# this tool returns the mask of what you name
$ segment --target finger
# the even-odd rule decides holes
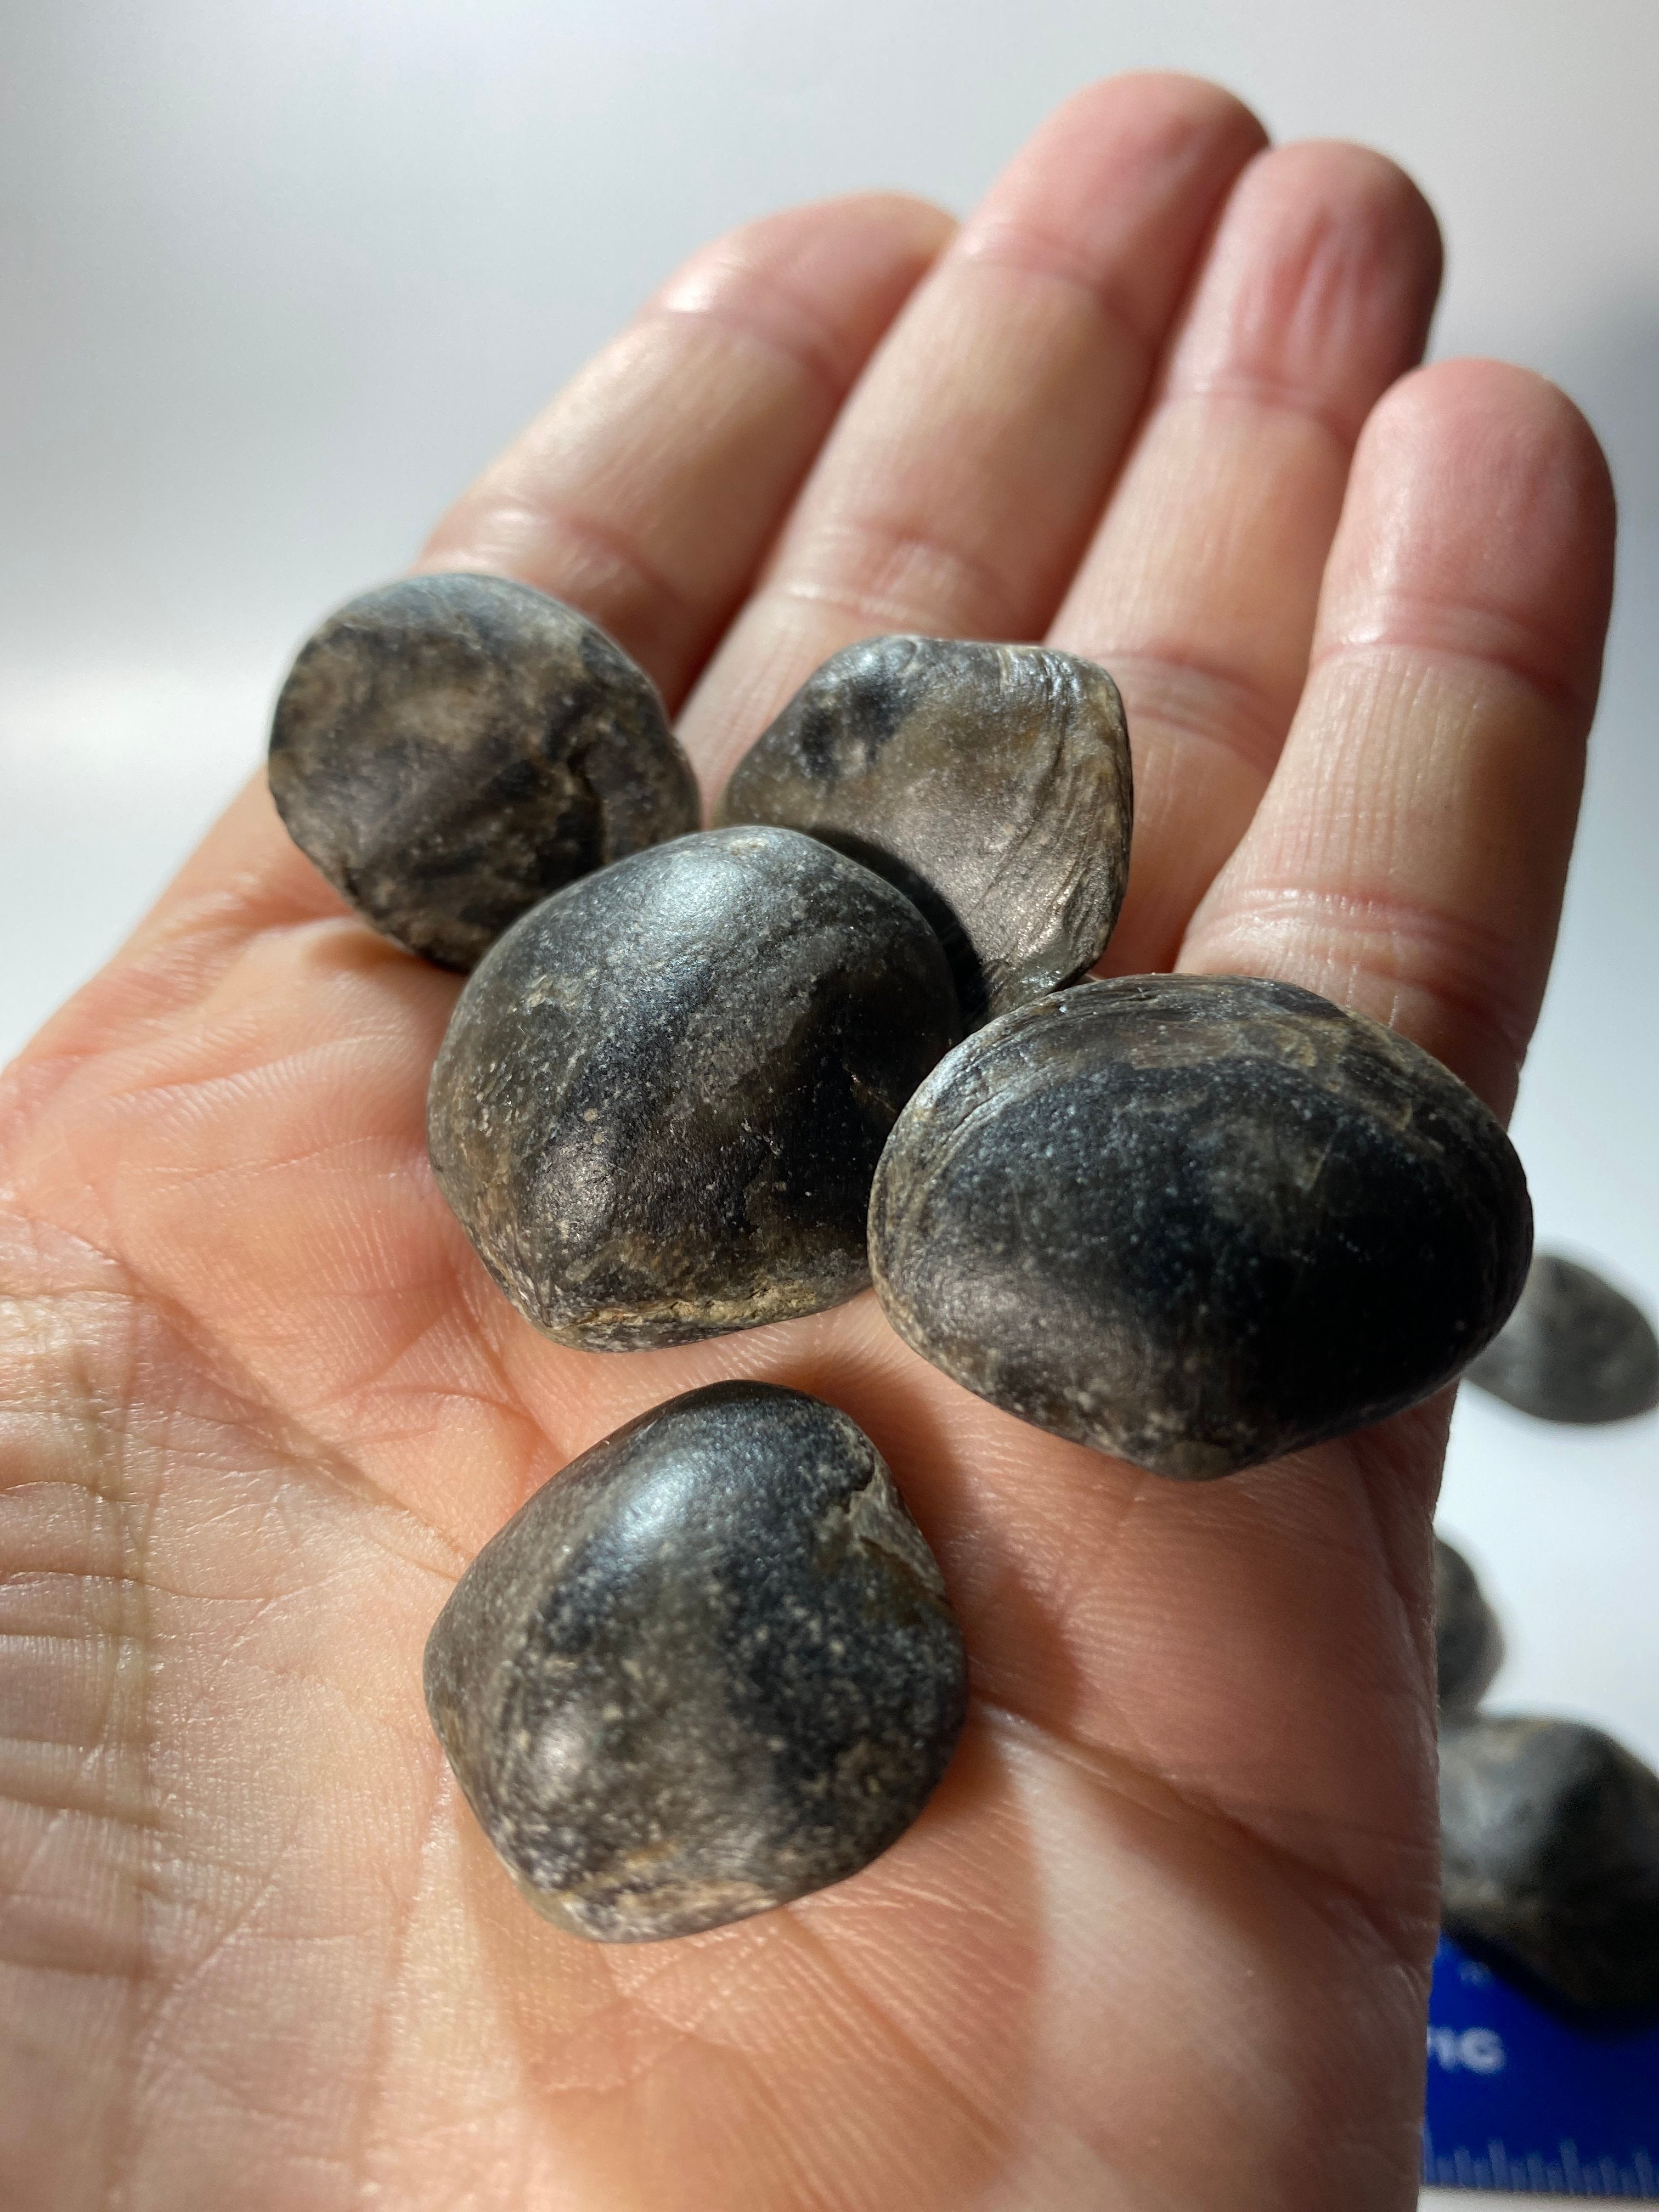
[[[439,525],[422,558],[424,568],[480,568],[516,576],[583,610],[646,667],[673,707],[742,592],[852,381],[952,227],[942,212],[902,196],[876,193],[789,210],[744,228],[696,255]],[[343,903],[290,842],[264,794],[262,780],[234,803],[162,897],[133,942],[148,946],[157,932],[215,938],[228,956],[249,927],[345,913]]]
[[[1559,391],[1529,374],[1494,363],[1462,361],[1420,371],[1382,402],[1362,438],[1320,608],[1310,678],[1271,786],[1249,830],[1196,915],[1180,955],[1183,968],[1291,979],[1401,1029],[1462,1075],[1500,1113],[1509,1109],[1547,974],[1569,855],[1611,592],[1614,508],[1605,462],[1584,420]]]
[[[753,599],[734,627],[689,708],[681,735],[711,791],[793,690],[830,653],[858,637],[894,629],[998,637],[1040,636],[1054,610],[1116,468],[1188,274],[1231,180],[1262,141],[1259,125],[1230,94],[1188,77],[1153,76],[1116,78],[1077,96],[1047,123],[998,182],[901,318],[842,416]]]
[[[434,533],[419,565],[428,568],[477,568],[516,577],[582,609],[648,671],[672,711],[731,615],[867,356],[951,232],[950,219],[932,205],[898,195],[871,194],[788,210],[732,234],[696,256],[461,499]]]
[[[1313,143],[1277,149],[1255,161],[1236,185],[1161,376],[1153,404],[1103,523],[1050,633],[1053,641],[1109,667],[1124,693],[1134,759],[1137,821],[1129,890],[1107,964],[1116,974],[1169,968],[1194,906],[1249,821],[1288,728],[1304,679],[1322,570],[1337,523],[1353,444],[1375,400],[1420,354],[1438,284],[1442,255],[1433,216],[1411,181],[1388,160],[1354,146]]]

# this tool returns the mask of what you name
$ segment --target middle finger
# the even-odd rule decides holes
[[[711,793],[795,687],[828,655],[864,635],[894,630],[998,638],[1038,637],[1053,613],[1115,471],[1191,267],[1232,178],[1262,142],[1260,125],[1229,94],[1184,76],[1129,76],[1094,87],[1062,107],[1008,168],[908,307],[843,410],[758,588],[691,698],[680,734]]]

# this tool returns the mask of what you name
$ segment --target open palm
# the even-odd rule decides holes
[[[667,1352],[589,1357],[543,1341],[497,1297],[435,1191],[424,1157],[424,1084],[458,987],[356,921],[283,834],[260,784],[240,799],[131,942],[9,1072],[4,1101],[0,1879],[0,2199],[33,2212],[322,2212],[367,2203],[509,2212],[926,2212],[926,2208],[1390,2208],[1412,2201],[1436,1872],[1425,1590],[1445,1404],[1213,1486],[1170,1484],[1028,1429],[963,1393],[900,1345],[872,1303]],[[1132,885],[1109,970],[1182,966],[1292,978],[1406,1030],[1506,1111],[1548,964],[1607,606],[1612,505],[1594,441],[1553,387],[1492,363],[1415,373],[1439,270],[1433,220],[1390,164],[1337,144],[1267,150],[1245,110],[1196,82],[1144,76],[1096,87],[1051,118],[963,228],[912,200],[863,197],[776,216],[701,253],[442,524],[425,563],[514,574],[593,615],[655,676],[710,792],[806,672],[853,638],[892,629],[1053,641],[1109,665],[1128,705],[1139,801]],[[855,1881],[756,1920],[664,1947],[586,1947],[528,1913],[459,1799],[421,1705],[422,1644],[459,1570],[536,1484],[647,1405],[728,1375],[787,1382],[842,1406],[875,1437],[939,1556],[972,1654],[974,1705],[958,1758],[919,1825]]]

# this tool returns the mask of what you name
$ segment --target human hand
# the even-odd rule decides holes
[[[285,838],[260,782],[235,804],[131,941],[13,1066],[5,1090],[0,1948],[9,2109],[0,2122],[0,2196],[22,2208],[302,2212],[362,2204],[526,2212],[1079,2212],[1115,2206],[1380,2211],[1413,2201],[1436,1880],[1428,1533],[1449,1401],[1288,1462],[1210,1486],[1172,1484],[1036,1431],[969,1396],[905,1349],[868,1297],[811,1319],[662,1352],[587,1357],[543,1341],[497,1296],[436,1193],[424,1155],[424,1085],[459,983],[372,935]],[[1289,978],[1398,1025],[1507,1111],[1548,965],[1608,604],[1612,499],[1593,438],[1553,387],[1496,364],[1450,363],[1413,375],[1439,274],[1433,220],[1390,164],[1336,144],[1264,151],[1259,126],[1224,94],[1186,79],[1134,77],[1092,88],[1051,118],[961,231],[913,201],[860,198],[773,216],[701,253],[440,526],[424,563],[514,574],[592,614],[656,678],[710,793],[805,674],[851,639],[892,629],[1052,641],[1103,662],[1125,694],[1138,778],[1133,875],[1109,972],[1179,966]],[[585,1947],[527,1911],[458,1796],[422,1707],[422,1644],[459,1570],[532,1488],[619,1423],[683,1389],[735,1375],[797,1385],[846,1408],[875,1438],[939,1557],[972,1655],[974,1705],[957,1759],[920,1823],[863,1875],[781,1911],[665,1947]]]

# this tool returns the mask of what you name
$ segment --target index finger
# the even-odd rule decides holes
[[[911,197],[877,192],[787,210],[742,228],[696,253],[440,522],[421,559],[423,568],[486,569],[518,578],[577,607],[602,626],[652,675],[672,711],[726,625],[864,362],[951,232],[948,216]],[[161,936],[206,933],[228,955],[252,929],[345,915],[343,904],[277,822],[260,776],[230,807],[118,957],[121,964]],[[97,992],[93,1012],[106,1037],[123,1004]],[[209,973],[222,954],[204,951]]]

